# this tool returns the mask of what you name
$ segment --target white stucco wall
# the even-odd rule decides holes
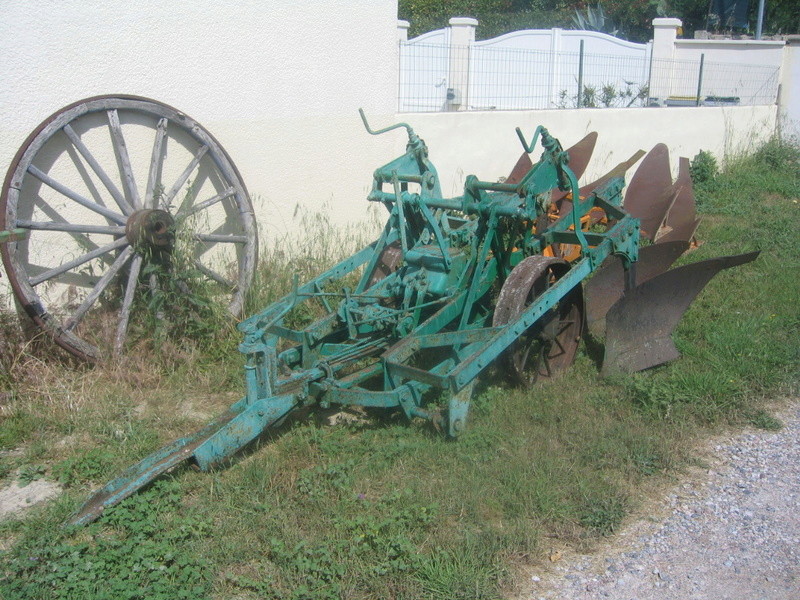
[[[781,63],[784,41],[740,40],[675,40],[674,58],[678,60],[698,60],[701,54],[705,54],[705,60],[709,62],[730,63],[744,65],[764,65],[779,66]]]
[[[694,157],[701,149],[710,151],[721,159],[755,148],[775,132],[776,120],[776,106],[755,107],[716,107],[552,110],[544,111],[472,112],[404,115],[428,145],[431,159],[438,168],[444,195],[455,195],[462,191],[465,175],[474,174],[484,180],[492,181],[508,174],[522,151],[514,128],[518,126],[531,138],[537,125],[543,125],[568,148],[591,131],[598,131],[599,137],[592,161],[583,179],[586,183],[603,174],[639,149],[650,150],[656,143],[664,142],[670,150],[673,173],[677,176],[678,156]]]
[[[530,132],[541,122],[568,147],[592,129],[600,131],[600,141],[587,177],[600,174],[640,148],[648,149],[658,142],[667,143],[676,159],[707,148],[719,156],[746,148],[754,137],[770,135],[775,127],[776,107],[487,112],[396,115],[397,69],[396,0],[322,0],[311,3],[275,0],[267,4],[253,0],[225,3],[210,0],[142,1],[105,0],[89,4],[83,0],[5,0],[0,11],[0,47],[3,81],[0,91],[0,169],[5,169],[29,132],[50,113],[75,100],[98,94],[118,93],[143,95],[171,104],[195,118],[213,133],[234,159],[255,201],[260,232],[268,239],[297,227],[292,216],[298,204],[311,210],[325,209],[337,224],[364,220],[372,170],[403,151],[406,139],[400,130],[376,138],[365,134],[356,110],[363,106],[375,128],[406,119],[426,139],[448,194],[459,194],[464,176],[473,173],[488,181],[507,174],[521,152],[513,127]]]
[[[259,225],[268,236],[274,225],[288,220],[298,202],[313,209],[328,201],[337,205],[334,217],[341,222],[356,218],[361,204],[354,200],[343,210],[342,198],[363,198],[377,153],[394,146],[391,137],[373,138],[365,134],[356,110],[361,106],[377,125],[394,119],[397,83],[396,0],[320,0],[305,3],[289,0],[218,2],[211,0],[100,0],[4,0],[0,9],[0,52],[3,84],[0,88],[0,170],[5,171],[25,137],[48,115],[67,104],[89,96],[112,93],[141,95],[162,101],[186,112],[213,133],[233,158],[259,208]]]

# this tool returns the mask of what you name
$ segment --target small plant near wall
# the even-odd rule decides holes
[[[587,85],[582,89],[582,95],[581,106],[586,107],[593,108],[597,107],[597,89],[595,86]]]
[[[718,164],[714,156],[708,150],[700,150],[697,155],[693,158],[690,164],[690,170],[692,182],[697,185],[711,185],[719,172]]]
[[[607,84],[602,86],[600,94],[600,101],[603,106],[607,107],[612,106],[614,102],[619,96],[619,94],[616,88],[613,84]]]
[[[627,108],[635,106],[645,106],[649,95],[649,87],[632,82],[624,81],[624,87],[618,87],[613,83],[607,83],[600,86],[592,85],[584,85],[580,106],[578,104],[578,96],[569,94],[568,90],[562,89],[559,93],[559,98],[556,106],[561,109],[578,108]]]

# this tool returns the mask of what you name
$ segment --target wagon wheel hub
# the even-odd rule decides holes
[[[128,241],[136,247],[162,251],[171,251],[174,246],[174,218],[167,212],[160,209],[142,209],[131,214],[126,223],[125,230]]]

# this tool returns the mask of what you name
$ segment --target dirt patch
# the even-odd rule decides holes
[[[16,481],[0,491],[0,520],[23,517],[26,510],[42,502],[53,499],[61,493],[62,489],[59,484],[40,479],[21,486]]]

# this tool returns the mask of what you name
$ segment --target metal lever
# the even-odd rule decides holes
[[[377,130],[373,130],[369,125],[363,109],[359,107],[359,113],[366,130],[372,135],[379,135],[392,130],[403,127],[407,130],[409,141],[413,143],[418,140],[418,137],[413,130],[411,126],[404,122],[402,122]]]
[[[547,133],[546,129],[540,125],[541,126],[537,126],[530,144],[528,144],[523,133],[519,127],[515,129],[518,136],[525,152],[529,154],[534,151],[537,141],[539,136],[542,132]]]

